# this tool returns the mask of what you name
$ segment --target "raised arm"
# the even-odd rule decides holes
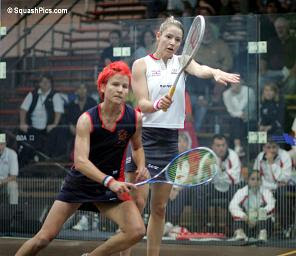
[[[228,73],[223,71],[219,69],[215,69],[207,66],[198,64],[195,60],[192,60],[188,67],[187,66],[186,70],[188,73],[197,77],[207,79],[212,78],[217,82],[223,85],[227,85],[227,83],[233,83],[235,84],[240,82],[240,75],[238,74]]]

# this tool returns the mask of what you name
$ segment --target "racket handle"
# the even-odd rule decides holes
[[[168,94],[169,97],[172,98],[175,92],[176,86],[172,85],[174,86],[171,86],[169,91]],[[164,112],[167,112],[167,109],[163,109]]]

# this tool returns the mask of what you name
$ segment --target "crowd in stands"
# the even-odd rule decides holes
[[[226,88],[218,87],[213,80],[202,80],[188,76],[187,80],[186,121],[184,130],[180,131],[179,148],[180,152],[198,145],[199,132],[212,130],[210,146],[219,158],[220,162],[218,174],[212,182],[194,190],[181,190],[173,187],[169,208],[180,205],[170,221],[190,225],[182,220],[187,213],[197,215],[200,231],[215,232],[220,231],[229,235],[234,234],[234,240],[245,240],[249,236],[255,236],[265,242],[272,233],[275,225],[279,225],[282,230],[286,231],[295,223],[296,169],[296,145],[286,148],[272,140],[268,140],[254,159],[248,159],[254,164],[248,167],[248,174],[244,176],[241,170],[247,157],[248,131],[266,131],[269,139],[274,135],[281,135],[285,132],[296,136],[296,117],[291,127],[289,120],[285,119],[285,94],[296,94],[296,50],[295,15],[290,17],[281,14],[296,11],[296,1],[259,0],[255,1],[223,0],[219,1],[207,0],[195,0],[181,1],[168,0],[142,1],[148,4],[148,18],[160,18],[171,14],[182,17],[185,25],[190,24],[186,18],[199,14],[208,16],[231,15],[212,23],[208,22],[204,39],[199,51],[197,62],[216,68],[240,73],[242,78],[240,85],[230,85]],[[89,95],[87,85],[81,84],[72,96],[65,98],[55,90],[52,77],[46,74],[42,74],[36,88],[27,95],[20,107],[20,122],[17,134],[26,135],[27,140],[18,142],[17,153],[6,146],[6,134],[0,134],[0,192],[9,198],[9,204],[18,204],[18,188],[15,180],[19,172],[18,163],[23,167],[33,162],[62,158],[70,162],[74,140],[76,122],[81,113],[96,105],[96,100]],[[239,15],[249,13],[268,14],[260,16],[260,40],[267,41],[267,53],[261,54],[259,64],[259,88],[250,80],[246,70],[248,31],[245,24],[246,18]],[[123,59],[131,65],[133,61],[153,52],[154,42],[154,25],[142,27],[139,24],[137,43],[129,59]],[[124,47],[120,31],[114,30],[109,35],[110,46],[102,51],[101,58],[104,65],[121,58],[114,55],[114,47]],[[224,128],[215,134],[212,121],[214,117],[210,112],[210,107],[221,107],[229,125],[219,124]],[[131,94],[128,101],[135,106],[135,102]],[[80,227],[81,223],[73,229],[84,230],[89,229]],[[87,216],[82,215],[85,224]],[[2,184],[7,184],[4,192]],[[290,192],[295,197],[287,197]]]

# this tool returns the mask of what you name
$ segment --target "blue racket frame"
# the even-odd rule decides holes
[[[214,178],[218,171],[217,169],[212,176],[208,179],[202,182],[194,184],[178,184],[173,182],[169,180],[168,174],[166,171],[175,160],[181,157],[186,154],[188,154],[193,151],[199,150],[205,150],[210,152],[215,158],[218,165],[218,158],[214,151],[209,148],[205,147],[197,147],[183,152],[179,154],[172,159],[169,164],[166,165],[159,173],[152,177],[146,180],[139,182],[134,185],[139,186],[141,186],[146,184],[163,183],[169,184],[181,187],[192,187],[201,185],[209,182]],[[157,179],[160,175],[164,173],[165,171],[165,176],[166,180],[161,180]]]

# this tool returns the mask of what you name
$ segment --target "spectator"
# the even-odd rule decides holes
[[[31,92],[28,93],[20,107],[20,131],[26,135],[27,141],[20,143],[18,151],[19,151],[21,157],[20,161],[23,165],[27,163],[35,156],[35,160],[39,157],[38,152],[41,152],[53,157],[63,155],[66,151],[65,145],[61,143],[59,131],[58,127],[61,123],[62,115],[64,112],[64,103],[59,93],[56,92],[53,88],[53,84],[52,77],[44,74],[39,81],[38,87]]]
[[[296,142],[296,117],[295,117],[291,128],[293,136],[294,136],[294,142],[295,142],[290,151],[289,152],[290,155],[292,159],[292,163],[294,170],[293,175],[294,173],[293,178],[294,183],[296,186],[296,144],[295,146]]]
[[[246,232],[249,236],[252,231],[258,233],[258,239],[262,241],[267,241],[267,234],[271,229],[272,223],[272,219],[275,206],[275,200],[271,192],[267,189],[261,186],[261,180],[260,176],[259,171],[255,170],[249,173],[248,184],[244,187],[238,190],[234,195],[229,205],[229,210],[234,220],[234,240],[246,240],[247,238]]]
[[[183,211],[183,207],[184,209],[187,207],[191,208],[190,203],[187,199],[184,206],[184,199],[187,198],[183,195],[189,195],[188,191],[181,191],[182,190],[182,188],[177,186],[173,186],[173,187],[170,194],[170,200],[168,204],[168,208],[167,213],[171,213],[170,217],[169,215],[167,219],[167,220],[175,224],[179,222],[178,220],[180,216]],[[179,153],[185,152],[186,151],[192,148],[192,141],[190,136],[188,132],[184,131],[179,131],[178,143],[178,147]],[[181,166],[179,165],[176,172],[179,173],[187,173],[189,172],[190,164],[188,161],[184,161]],[[182,195],[179,195],[180,190]]]
[[[104,67],[112,62],[121,60],[121,56],[116,56],[116,54],[114,48],[116,47],[120,47],[121,45],[121,35],[120,31],[116,30],[114,30],[110,32],[109,37],[110,46],[104,49],[101,55],[101,58],[103,62]]]
[[[87,88],[85,84],[81,84],[77,90],[76,91],[76,98],[71,102],[67,105],[66,111],[66,115],[69,126],[70,132],[70,142],[71,148],[72,148],[74,140],[76,133],[76,124],[78,119],[80,115],[86,111],[86,110],[91,108],[97,104],[95,100],[89,96],[88,97],[88,93]]]
[[[284,230],[288,228],[288,221],[286,220],[288,213],[292,211],[290,205],[290,200],[287,200],[286,196],[288,189],[287,184],[291,179],[292,165],[292,161],[290,156],[288,152],[284,150],[279,148],[278,144],[271,140],[268,140],[264,146],[263,151],[259,153],[255,161],[253,168],[260,171],[260,173],[262,180],[262,186],[266,189],[270,189],[274,193],[276,200],[276,220]]]
[[[276,37],[276,32],[275,30],[274,23],[277,17],[278,17],[278,13],[281,13],[280,3],[276,0],[268,0],[265,5],[261,5],[261,11],[266,14],[264,15],[260,15],[260,37],[262,41],[266,41],[274,37]]]
[[[221,102],[221,95],[224,88],[216,85],[216,83],[212,80],[206,80],[197,78],[189,75],[187,80],[187,84],[188,92],[190,93],[191,101],[193,105],[194,123],[195,128],[197,132],[201,130],[202,125],[207,112],[208,106],[213,103],[217,105]],[[209,23],[206,27],[204,38],[200,47],[198,58],[199,62],[205,65],[212,66],[218,69],[222,69],[228,71],[232,68],[233,61],[232,56],[230,49],[226,43],[214,34],[216,29],[213,24]],[[200,86],[196,86],[197,83]]]
[[[154,42],[154,37],[155,39],[154,32],[151,30],[146,30],[141,34],[140,41],[140,47],[136,49],[135,53],[134,51],[133,59],[135,60],[139,58],[141,58],[153,52]]]
[[[206,1],[202,0],[200,2],[199,0],[196,10],[196,14],[198,15],[209,16],[216,15],[216,11],[211,4]]]
[[[0,190],[1,194],[6,194],[4,190],[6,183],[7,185],[7,194],[9,198],[9,204],[12,205],[17,205],[18,203],[18,198],[19,194],[17,180],[16,182],[16,178],[18,175],[19,171],[18,160],[16,152],[12,149],[8,148],[6,145],[6,135],[7,134],[4,133],[0,134]]]
[[[284,123],[284,102],[280,98],[278,88],[275,84],[271,83],[266,83],[263,89],[262,95],[261,97],[260,112],[259,131],[266,131],[268,135],[282,135],[284,131],[283,127]]]
[[[276,32],[277,36],[269,39],[267,42],[267,53],[262,56],[262,60],[260,64],[260,69],[262,76],[260,83],[262,84],[266,81],[271,80],[277,82],[285,82],[285,93],[295,93],[295,89],[296,65],[296,53],[294,49],[296,42],[296,37],[291,35],[289,27],[289,22],[285,17],[280,17],[275,20],[274,25]]]
[[[219,166],[218,172],[211,183],[206,186],[207,194],[206,200],[209,200],[208,216],[208,220],[207,226],[209,231],[213,231],[217,232],[221,228],[225,230],[221,230],[227,232],[229,227],[226,225],[228,218],[228,213],[227,209],[231,198],[235,190],[237,185],[241,182],[241,165],[240,160],[236,152],[229,148],[225,136],[221,135],[214,135],[212,139],[212,149],[216,154],[220,161]]]
[[[253,130],[255,125],[253,124],[255,119],[255,95],[253,89],[248,87],[241,82],[241,84],[231,84],[230,88],[223,92],[223,101],[230,116],[230,121],[229,119],[230,127],[230,133],[233,140],[234,149],[238,154],[241,157],[245,156],[245,152],[243,148],[247,133],[247,130]]]
[[[263,146],[263,151],[259,153],[255,161],[254,165],[254,169],[259,170],[262,177],[262,186],[273,191],[277,190],[278,188],[286,185],[290,179],[291,175],[292,162],[288,152],[280,148],[277,143],[271,140],[267,140],[269,141]]]

